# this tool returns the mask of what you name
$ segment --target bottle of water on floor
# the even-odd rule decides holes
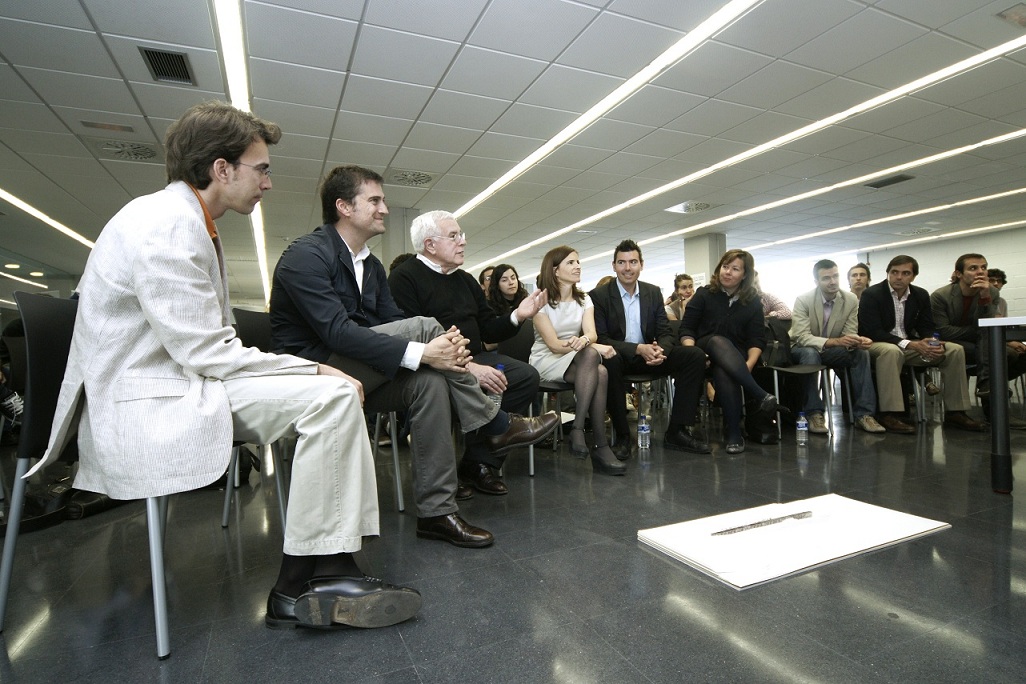
[[[809,432],[808,427],[808,422],[804,413],[805,412],[799,412],[796,424],[796,441],[799,446],[803,446],[807,445]]]
[[[637,425],[638,427],[638,449],[650,449],[651,428],[647,414],[639,413]]]
[[[501,408],[501,404],[503,396],[503,394],[500,390],[500,392],[489,392],[487,395],[488,397],[496,406]],[[504,364],[497,364],[495,367],[496,370],[504,374]]]

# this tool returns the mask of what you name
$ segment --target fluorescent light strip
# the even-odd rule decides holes
[[[50,217],[46,214],[8,192],[0,188],[0,198],[28,214],[52,227],[67,236],[81,243],[90,249],[94,248],[94,243],[72,229]]]
[[[799,236],[742,248],[747,251],[753,251],[768,247],[782,245],[846,231],[854,229],[947,210],[1016,195],[1026,193],[1026,187],[1009,191],[985,196],[978,197],[879,218],[815,232]]]
[[[764,0],[733,0],[725,5],[641,70],[614,90],[544,144],[460,208],[453,213],[456,218],[462,217],[552,153],[556,149],[570,140],[664,72]]]
[[[0,272],[0,276],[5,277],[18,282],[29,285],[46,290],[49,289],[47,285],[34,281],[26,279],[1,271]]]
[[[231,104],[242,111],[251,112],[251,108],[247,64],[247,55],[239,0],[214,0],[217,27],[220,39],[228,89],[228,99]],[[258,204],[250,216],[250,220],[260,276],[264,295],[265,305],[269,303],[270,295],[270,283],[262,207]]]
[[[1011,222],[962,230],[944,234],[916,238],[855,249],[836,252],[833,254],[856,254],[860,252],[869,252],[928,241],[945,239],[964,236],[981,232],[992,231],[1007,229],[1026,225],[1026,220]]]
[[[16,306],[15,302],[0,298],[0,303],[13,305]]]
[[[1010,52],[1026,47],[1025,35],[916,80],[836,114],[786,134],[710,166],[642,194],[552,233],[548,237],[539,239],[467,268],[472,272],[489,263],[498,263],[514,255],[577,229],[596,222],[621,211],[681,187],[718,171],[799,139],[854,116],[884,105],[904,96],[965,72]],[[678,232],[663,237],[670,237]]]

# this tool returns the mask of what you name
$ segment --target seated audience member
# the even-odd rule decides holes
[[[693,278],[687,274],[680,274],[675,277],[673,294],[666,300],[665,312],[668,320],[682,320],[683,316],[683,312],[688,302],[694,294],[694,285]]]
[[[478,279],[479,283],[487,298],[490,284],[494,268],[493,266],[488,266],[479,273]]]
[[[707,354],[711,363],[712,380],[726,423],[726,450],[728,454],[740,454],[746,449],[741,429],[743,389],[753,409],[764,414],[773,414],[777,407],[776,397],[763,389],[751,375],[766,343],[764,314],[755,281],[754,259],[750,253],[735,249],[728,251],[722,256],[713,273],[710,284],[698,289],[686,308],[680,332],[683,345],[697,346]]]
[[[769,318],[775,318],[781,320],[792,320],[792,312],[780,298],[763,290],[759,281],[757,272],[753,282],[753,285],[758,292],[763,311],[764,317]]]
[[[491,281],[485,294],[491,307],[497,315],[507,316],[517,308],[529,294],[519,278],[517,271],[511,264],[500,264],[494,267]]]
[[[546,302],[546,294],[541,291],[530,294],[509,315],[498,315],[491,309],[477,281],[462,269],[466,238],[454,216],[446,211],[429,211],[415,218],[410,226],[411,242],[418,255],[395,269],[389,276],[388,283],[396,303],[409,316],[433,317],[445,327],[455,326],[469,341],[469,349],[474,359],[466,366],[485,393],[502,395],[501,408],[514,414],[525,414],[538,389],[539,377],[537,371],[528,364],[483,348],[484,343],[497,343],[515,335],[523,321],[533,317]],[[509,492],[497,471],[503,466],[505,452],[489,451],[484,441],[468,433],[466,449],[458,468],[459,479],[484,493],[500,495]],[[537,419],[515,418],[518,424],[530,425],[531,443],[535,443],[554,430],[559,421],[555,413],[551,412]],[[503,372],[495,367],[504,365]]]
[[[953,282],[935,290],[931,295],[932,314],[938,331],[943,339],[957,342],[965,349],[965,364],[976,367],[977,379],[977,394],[984,400],[988,399],[990,392],[990,377],[989,350],[986,333],[980,330],[979,320],[996,316],[1000,290],[990,284],[986,258],[977,253],[962,254],[956,261]],[[1009,381],[1026,373],[1026,346],[1020,341],[1008,341],[1006,348],[1007,372]],[[1009,425],[1018,428],[1026,427],[1026,422],[1010,416]],[[983,401],[985,411],[989,416],[989,401]]]
[[[608,373],[602,362],[617,354],[611,346],[596,343],[594,308],[590,298],[577,287],[582,274],[578,253],[568,246],[560,246],[549,251],[542,259],[537,285],[548,293],[548,305],[542,308],[534,318],[535,341],[531,351],[530,362],[538,371],[543,380],[566,382],[573,385],[576,402],[575,418],[570,434],[570,452],[577,457],[586,458],[590,455],[595,472],[613,475],[624,475],[627,467],[618,460],[609,446],[605,434],[604,421],[607,399]],[[593,440],[590,450],[585,433],[585,424],[589,414],[592,418]]]
[[[983,431],[985,427],[965,414],[970,405],[965,368],[965,355],[961,344],[943,341],[935,346],[932,336],[937,329],[932,315],[929,292],[912,284],[919,271],[918,261],[907,255],[897,255],[887,264],[886,280],[864,289],[859,308],[859,334],[874,341],[869,351],[875,363],[879,415],[878,420],[888,431],[909,434],[914,433],[916,428],[904,421],[905,405],[900,376],[903,365],[939,367],[943,381],[943,395],[946,412],[944,426],[971,431]]]
[[[270,307],[274,348],[339,368],[363,382],[367,410],[378,412],[405,411],[410,424],[414,495],[417,503],[417,536],[465,547],[484,547],[493,543],[491,532],[470,525],[459,515],[455,497],[470,498],[472,491],[458,492],[454,446],[449,428],[454,412],[464,433],[477,431],[490,437],[493,451],[503,451],[522,442],[521,437],[532,433],[529,423],[500,411],[483,395],[475,378],[466,371],[468,341],[455,328],[443,329],[434,319],[417,317],[407,319],[392,299],[381,262],[370,252],[366,242],[385,231],[384,218],[388,212],[378,173],[356,166],[338,166],[329,173],[320,187],[324,225],[293,242],[281,256],[274,273]]]
[[[850,292],[855,295],[857,299],[861,299],[862,293],[870,284],[871,275],[869,266],[867,264],[860,262],[850,268],[847,273]]]
[[[673,333],[665,314],[662,295],[657,286],[639,280],[644,264],[641,248],[632,240],[624,240],[615,247],[612,265],[617,278],[589,292],[595,308],[595,322],[598,342],[613,347],[618,354],[606,362],[609,374],[607,407],[619,441],[615,448],[617,457],[623,461],[631,456],[626,403],[626,374],[642,374],[673,378],[675,391],[669,421],[663,443],[665,448],[698,453],[709,453],[710,449],[703,434],[695,425],[700,394],[704,386],[705,356],[699,349],[681,347]]]
[[[415,257],[415,254],[411,253],[404,253],[396,256],[391,262],[389,266],[389,274],[393,270],[399,265],[407,260]]]
[[[74,487],[120,499],[152,498],[203,487],[219,478],[228,467],[233,439],[264,445],[284,436],[296,437],[280,572],[268,599],[264,624],[271,628],[380,627],[410,619],[422,604],[418,592],[364,576],[354,557],[366,537],[380,533],[374,464],[361,407],[363,392],[360,382],[331,367],[294,356],[270,354],[243,346],[230,323],[227,275],[216,221],[230,210],[247,216],[271,187],[269,146],[281,139],[280,127],[222,103],[209,102],[194,106],[168,128],[165,139],[167,188],[133,200],[108,222],[96,242],[79,285],[80,294],[73,339],[47,451],[36,470],[58,457],[77,430],[80,463]]]
[[[596,284],[596,288],[602,287],[612,282],[616,278],[611,275],[606,275],[599,279]]]
[[[1005,273],[1002,269],[994,268],[988,269],[988,279],[991,285],[1000,292],[1007,283],[1007,277]],[[1007,301],[1000,297],[997,301],[997,317],[1008,317],[1007,305]]]
[[[790,331],[792,360],[798,364],[823,364],[833,369],[848,368],[851,376],[855,423],[859,429],[872,433],[881,433],[886,431],[876,420],[876,391],[873,383],[869,352],[872,340],[858,335],[858,299],[850,292],[841,292],[837,263],[824,258],[815,264],[813,270],[817,288],[796,298]],[[809,432],[815,434],[828,434],[828,429],[824,414],[824,403],[818,387],[818,375],[803,375],[804,397],[802,408],[808,418]]]

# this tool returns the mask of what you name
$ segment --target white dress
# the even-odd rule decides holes
[[[594,306],[587,294],[581,305],[575,301],[561,302],[554,308],[548,305],[544,306],[536,316],[544,315],[549,319],[559,340],[566,340],[573,336],[579,336],[582,332],[582,323],[585,310]],[[564,382],[564,374],[577,352],[571,351],[565,354],[555,354],[548,347],[535,326],[534,336],[535,340],[531,350],[530,364],[538,370],[542,380]]]

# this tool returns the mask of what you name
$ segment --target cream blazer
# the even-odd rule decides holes
[[[849,334],[853,335],[858,334],[858,309],[859,301],[855,295],[849,292],[839,291],[835,299],[828,326],[828,336],[822,336],[823,328],[823,307],[822,296],[817,289],[797,297],[793,311],[791,327],[789,333],[792,346],[807,346],[822,351],[827,339]]]
[[[219,250],[207,233],[200,203],[186,183],[176,182],[159,192],[132,201],[106,224],[90,256],[79,287],[80,299],[67,369],[61,389],[47,452],[33,472],[56,458],[77,429],[81,464],[74,487],[104,493],[116,499],[139,499],[189,490],[209,484],[223,474],[230,458],[233,430],[228,396],[221,381],[238,378],[286,374],[316,374],[318,364],[291,356],[268,354],[243,346],[231,325],[226,273]]]

